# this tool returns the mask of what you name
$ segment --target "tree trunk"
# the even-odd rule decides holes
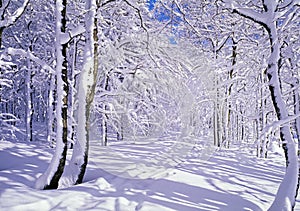
[[[225,147],[229,148],[230,144],[230,140],[232,139],[232,118],[232,103],[229,99],[232,93],[233,83],[231,83],[228,88],[227,93],[226,103],[228,108],[227,111],[227,119],[226,124],[227,132],[225,133],[226,137],[226,140]],[[231,57],[232,61],[231,64],[232,68],[229,72],[228,78],[229,76],[229,80],[233,79],[233,77],[235,66],[237,62],[237,41],[236,43],[233,36],[232,39],[232,53]],[[233,35],[234,37],[234,34]]]
[[[90,109],[94,99],[97,76],[98,66],[98,59],[97,54],[98,50],[98,38],[97,23],[96,14],[98,6],[96,0],[86,0],[86,12],[85,21],[86,35],[85,40],[84,63],[83,68],[80,74],[79,87],[78,93],[79,103],[78,112],[77,139],[74,145],[73,153],[69,165],[66,169],[66,177],[63,178],[61,185],[65,187],[70,185],[82,183],[83,179],[86,169],[88,161],[89,142],[90,122]]]
[[[108,116],[105,112],[106,111],[108,110],[107,106],[104,102],[103,105],[103,109],[104,111],[102,114],[102,146],[107,146],[108,140]],[[104,85],[103,83],[104,90],[108,91],[109,89],[109,76],[110,75],[106,74],[104,76]]]
[[[280,49],[277,28],[276,29],[277,20],[268,21],[276,16],[275,11],[278,3],[271,0],[265,0],[263,3],[264,12],[258,16],[256,12],[240,8],[234,8],[233,12],[238,14],[259,24],[265,28],[268,34],[270,45],[270,54],[268,62],[267,70],[266,72],[269,84],[269,88],[274,109],[276,113],[278,120],[284,120],[288,118],[288,111],[281,93],[281,82],[279,77]],[[282,210],[292,210],[295,205],[295,198],[297,194],[298,188],[299,167],[296,149],[296,144],[294,143],[289,125],[285,124],[280,127],[280,137],[281,139],[286,161],[286,173],[280,185],[274,201],[269,210],[278,210],[279,207]]]
[[[54,114],[54,107],[55,109],[54,100],[55,79],[55,75],[51,74],[50,75],[50,82],[49,86],[48,97],[47,118],[47,140],[51,148],[52,147],[54,146],[53,132],[54,134],[54,118],[55,118],[53,114]]]
[[[299,169],[298,168],[298,160],[294,140],[293,142],[292,136],[289,125],[284,125],[280,127],[280,135],[285,155],[286,163],[287,168],[285,176],[278,190],[277,195],[270,209],[271,210],[278,210],[278,207],[282,207],[283,209],[290,210],[294,207],[295,203],[295,197],[297,192],[298,176]],[[285,104],[282,98],[281,91],[279,73],[280,47],[275,22],[271,22],[266,28],[269,34],[271,50],[270,58],[268,64],[267,72],[267,76],[269,80],[269,88],[271,95],[272,100],[275,111],[279,120],[283,120],[288,118],[288,112]]]
[[[72,87],[69,94],[70,96],[69,101],[69,130],[70,128],[68,140],[71,142],[70,147],[70,149],[73,149],[73,146],[75,142],[76,130],[76,122],[74,122],[74,111],[75,101],[77,94],[78,93],[72,90],[76,90],[76,85],[77,81],[76,77],[78,73],[76,70],[77,61],[78,47],[77,48],[79,39],[75,38],[74,37],[73,52],[71,65],[70,72],[70,87]]]
[[[31,63],[30,59],[28,59],[27,63],[27,71],[25,72],[26,76],[25,77],[26,79],[25,86],[26,106],[26,114],[25,118],[26,130],[26,141],[32,141],[32,123],[33,119],[32,118],[33,114],[32,97],[32,92],[31,88],[32,86],[32,78]]]
[[[68,84],[67,63],[66,56],[67,48],[67,44],[61,44],[61,35],[66,32],[66,12],[67,0],[56,0],[56,19],[57,17],[56,26],[56,56],[57,62],[56,66],[57,82],[57,94],[56,117],[57,121],[56,140],[56,148],[50,164],[48,168],[44,174],[36,181],[35,187],[39,189],[58,189],[59,180],[64,170],[66,160],[67,150],[67,143],[68,131],[67,127],[68,103],[68,91],[69,87]]]
[[[294,88],[297,88],[295,87],[299,86],[299,79],[295,78],[293,78],[294,81],[292,82],[291,87],[293,88],[296,90],[293,90],[293,96],[294,112],[295,116],[299,116],[300,114],[300,97],[298,91],[299,90]],[[296,137],[298,141],[298,155],[299,157],[300,143],[299,139],[300,131],[300,117],[295,118],[294,127],[296,133]]]
[[[0,27],[0,50],[2,47],[2,36],[4,28],[5,27]],[[3,110],[2,94],[0,94],[0,111],[2,114]],[[4,74],[3,73],[3,71],[1,67],[0,68],[0,75]],[[0,8],[2,8],[2,1],[0,0]],[[2,86],[0,82],[0,90],[2,90]]]
[[[80,82],[79,99],[85,97],[84,103],[80,106],[79,104],[79,113],[82,108],[86,112],[77,116],[82,116],[82,123],[79,119],[78,124],[78,136],[77,140],[81,147],[77,146],[74,147],[74,151],[80,152],[83,159],[82,162],[79,163],[80,169],[78,176],[74,184],[82,183],[88,161],[89,140],[90,124],[90,111],[92,103],[94,98],[97,79],[98,67],[98,30],[96,14],[97,14],[97,10],[100,6],[100,2],[96,0],[87,0],[86,5],[87,14],[85,18],[86,30],[86,36],[85,59],[85,63]],[[81,130],[85,130],[85,134],[80,133]],[[71,161],[71,162],[76,160],[76,156]],[[88,84],[86,80],[90,81]]]
[[[221,134],[222,132],[220,128],[220,116],[219,111],[220,113],[219,107],[220,109],[219,100],[219,94],[220,96],[218,85],[218,77],[215,73],[214,84],[215,82],[216,91],[215,89],[214,113],[213,121],[214,125],[214,145],[218,147],[220,147],[221,143]]]

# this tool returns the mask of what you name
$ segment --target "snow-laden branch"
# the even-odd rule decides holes
[[[218,44],[218,45],[215,46],[215,52],[219,52],[225,45],[228,40],[229,40],[231,36],[230,35],[226,35],[228,36],[225,36],[222,38],[221,39]]]
[[[285,27],[291,23],[294,18],[299,12],[300,4],[294,6],[288,10],[283,11],[279,13],[276,13],[276,17],[277,19],[281,17],[284,17],[285,16],[284,20],[282,24],[281,30],[283,31]]]
[[[4,14],[7,9],[9,6],[11,2],[12,1],[5,1],[7,2],[2,2],[2,7],[0,9],[0,16],[3,17],[4,17]]]
[[[102,7],[108,4],[116,1],[117,0],[109,0],[105,2],[101,2],[101,7]]]
[[[4,122],[13,122],[18,121],[18,119],[15,115],[8,113],[1,113],[0,116],[0,120]]]
[[[11,80],[2,78],[0,78],[0,84],[2,87],[5,86],[9,88],[12,88],[13,85],[11,84],[13,84]]]
[[[85,27],[82,25],[80,25],[76,28],[75,28],[67,33],[62,33],[60,37],[61,41],[61,44],[66,44],[72,40],[73,38],[82,34],[85,32]]]
[[[143,30],[147,32],[147,29],[144,23],[143,18],[141,12],[141,10],[135,5],[127,0],[123,0],[126,4],[133,8],[137,13],[140,21],[140,25]]]
[[[298,4],[299,7],[300,1],[300,0],[290,0],[288,1],[283,1],[283,3],[279,5],[278,6],[277,11],[284,10],[286,11]]]
[[[173,15],[177,15],[176,16],[181,18],[182,17],[184,21],[194,32],[198,37],[203,37],[204,35],[192,24],[190,20],[188,20],[187,16],[184,10],[180,5],[178,2],[179,1],[174,1],[175,4],[179,12],[173,10]],[[199,29],[203,32],[207,32],[209,33],[213,31],[211,30],[205,29],[201,28],[203,29]],[[163,7],[170,11],[172,10],[172,9],[168,7],[162,3],[161,3]],[[207,39],[210,39],[208,36]],[[170,19],[170,23],[172,22]],[[211,41],[213,42],[212,39]]]
[[[8,48],[5,50],[7,54],[12,55],[17,55],[26,57],[40,65],[42,68],[43,69],[47,70],[50,73],[55,73],[55,70],[45,62],[39,58],[34,55],[33,54],[32,52],[23,50],[24,49]]]
[[[230,10],[231,10],[232,13],[235,13],[240,15],[257,23],[264,25],[266,25],[266,24],[268,20],[268,16],[265,14],[268,12],[259,12],[253,9],[243,7],[233,0],[224,0],[222,1],[225,7],[226,8]]]
[[[298,118],[300,117],[300,114],[296,115],[290,116],[289,117],[281,120],[276,121],[269,125],[264,128],[261,135],[260,136],[259,140],[262,140],[263,138],[266,134],[270,134],[274,129],[274,128],[278,128],[283,126],[284,125],[289,124],[294,121]]]
[[[287,91],[282,94],[283,96],[287,96],[294,91],[299,89],[300,87],[300,85],[297,85],[292,88],[288,89],[288,91]]]
[[[24,12],[26,8],[29,3],[29,0],[24,0],[23,5],[15,11],[13,15],[9,17],[5,17],[3,21],[2,19],[0,22],[0,28],[5,28],[10,26],[16,22],[21,16]]]
[[[267,20],[266,19],[266,15],[264,13],[260,13],[251,9],[245,8],[243,8],[237,7],[236,6],[232,8],[232,12],[235,13],[236,13],[257,23],[261,23],[259,24],[265,25]]]

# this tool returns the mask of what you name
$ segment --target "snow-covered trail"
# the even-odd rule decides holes
[[[72,210],[145,211],[157,211],[178,210],[182,211],[203,210],[267,210],[273,199],[284,173],[284,158],[273,155],[269,160],[257,159],[240,149],[234,149],[217,151],[209,160],[204,160],[200,157],[190,156],[175,165],[164,166],[156,163],[162,160],[163,156],[154,145],[150,154],[148,147],[152,146],[129,145],[123,144],[117,147],[104,149],[92,141],[88,171],[83,184],[66,189],[42,191],[33,189],[34,181],[46,168],[51,158],[51,149],[46,149],[39,145],[23,143],[3,142],[0,145],[0,210]],[[157,164],[157,168],[152,164]]]

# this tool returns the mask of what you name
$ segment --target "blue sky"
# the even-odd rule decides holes
[[[156,0],[148,0],[149,5],[149,9],[152,10],[154,9],[154,6],[156,2]]]
[[[170,11],[164,10],[156,10],[154,11],[155,19],[156,19],[161,22],[167,21],[170,20]],[[155,2],[156,4],[157,0],[147,0],[148,4],[149,10],[154,10],[155,6]],[[177,25],[178,27],[178,23],[172,21],[172,23],[170,23],[174,26],[172,32],[173,34],[174,32],[174,35],[177,33],[176,28]],[[168,38],[170,39],[170,43],[175,44],[176,42],[176,40],[174,36],[170,36],[172,37]],[[180,21],[180,18],[176,17],[176,21]],[[175,7],[174,9],[176,9]]]

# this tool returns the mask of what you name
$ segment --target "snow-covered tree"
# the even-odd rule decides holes
[[[267,32],[269,40],[269,47],[270,53],[267,62],[266,74],[269,82],[269,88],[275,112],[279,121],[287,121],[289,117],[288,110],[282,95],[281,82],[279,75],[281,57],[280,54],[280,46],[281,48],[279,33],[293,18],[299,6],[299,1],[283,1],[285,2],[278,1],[264,0],[258,6],[257,4],[255,9],[248,6],[243,2],[226,1],[227,6],[232,9],[232,12],[250,20],[263,27]],[[280,126],[280,136],[285,154],[287,167],[286,170],[286,174],[280,186],[276,197],[270,209],[271,210],[277,210],[279,206],[283,210],[292,210],[295,204],[295,197],[297,193],[298,185],[298,178],[299,170],[297,154],[294,140],[293,140],[289,124],[285,124]]]
[[[0,107],[1,115],[0,120],[3,125],[0,130],[4,129],[2,132],[0,131],[1,134],[8,134],[5,131],[6,125],[13,134],[14,129],[13,129],[8,125],[12,124],[10,123],[15,124],[16,119],[17,119],[13,112],[10,112],[9,109],[10,100],[5,98],[5,92],[9,94],[6,89],[7,88],[11,90],[13,88],[9,82],[11,80],[6,77],[7,76],[6,72],[10,72],[13,64],[9,65],[4,60],[0,66]],[[4,48],[3,41],[5,39],[3,36],[4,31],[15,24],[23,14],[30,0],[25,0],[21,2],[17,3],[14,2],[1,0],[0,3],[0,48]],[[6,59],[3,56],[2,59]]]
[[[90,134],[90,114],[91,108],[94,98],[97,79],[98,67],[98,30],[96,14],[100,6],[99,1],[93,0],[87,0],[85,8],[87,12],[85,16],[85,45],[83,59],[83,68],[81,72],[80,72],[78,96],[77,123],[76,132],[77,138],[75,143],[73,149],[72,157],[69,164],[66,168],[66,177],[63,177],[61,182],[63,186],[82,183],[88,161],[89,144]]]
[[[66,12],[67,0],[57,0],[56,3],[56,65],[57,87],[56,91],[57,93],[56,120],[57,118],[56,141],[56,148],[51,162],[48,168],[44,174],[37,179],[36,184],[36,188],[43,189],[56,189],[58,186],[60,177],[63,173],[65,165],[67,152],[68,125],[67,121],[68,117],[68,92],[69,94],[67,63],[66,58],[67,44],[62,42],[62,37],[66,31]]]

